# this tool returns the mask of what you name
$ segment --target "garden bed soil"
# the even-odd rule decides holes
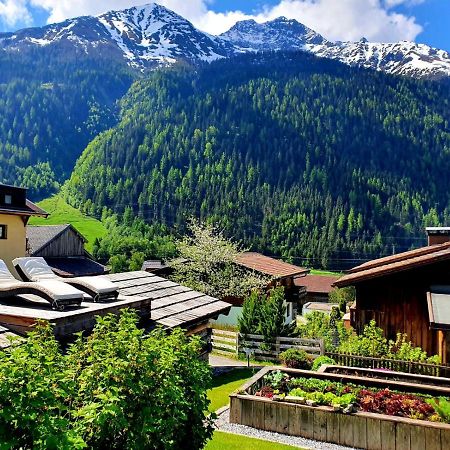
[[[238,393],[230,395],[230,422],[245,425],[264,430],[298,436],[359,448],[374,450],[396,449],[419,450],[450,450],[450,425],[448,424],[366,412],[358,412],[351,414],[342,414],[327,406],[310,406],[273,400],[253,395],[263,386],[263,377],[276,368],[263,369],[246,383]],[[338,374],[313,372],[293,369],[282,369],[291,376],[320,379],[344,383],[350,383],[383,389],[387,387],[399,391],[450,397],[450,388],[414,383]]]

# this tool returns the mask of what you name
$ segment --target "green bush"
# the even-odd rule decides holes
[[[285,366],[291,368],[309,370],[311,367],[312,361],[312,357],[308,355],[305,351],[293,348],[291,348],[279,354],[279,358]]]
[[[314,360],[312,365],[311,370],[316,371],[323,365],[325,364],[330,365],[335,365],[337,364],[336,361],[331,358],[327,356],[323,355],[318,357]]]
[[[289,325],[285,325],[286,311],[284,287],[277,287],[270,290],[267,295],[255,290],[245,299],[240,317],[238,319],[238,329],[241,334],[259,334],[263,335],[266,348],[270,350],[270,343],[274,341],[276,337],[292,335],[296,323]]]
[[[238,329],[241,334],[258,334],[260,331],[260,320],[262,309],[262,303],[265,299],[265,296],[262,296],[255,290],[244,300],[242,308],[241,314],[238,318]]]
[[[298,325],[295,333],[298,337],[312,339],[323,339],[327,351],[335,350],[333,346],[333,330],[330,324],[330,316],[321,312],[315,311],[305,315],[306,323]],[[338,338],[341,343],[349,339],[352,331],[345,328],[342,320],[337,320],[335,323],[338,333]]]
[[[202,344],[198,338],[189,339],[181,329],[168,333],[159,329],[144,337],[144,331],[137,328],[137,314],[126,310],[121,316],[110,315],[98,319],[93,334],[86,339],[79,335],[75,343],[70,346],[66,354],[61,353],[49,324],[40,324],[23,345],[13,346],[0,354],[0,448],[72,449],[91,448],[131,449],[201,449],[212,434],[212,419],[206,416],[209,402],[206,396],[206,390],[211,381],[209,367],[197,357]]]
[[[339,352],[347,353],[361,356],[374,357],[384,357],[388,355],[388,343],[383,334],[383,330],[376,326],[374,319],[367,325],[365,325],[362,335],[351,335],[347,341],[342,342],[339,348]]]

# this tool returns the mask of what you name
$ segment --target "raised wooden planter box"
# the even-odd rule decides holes
[[[240,392],[230,395],[230,422],[245,425],[264,430],[302,437],[359,448],[371,450],[450,450],[450,425],[445,424],[370,413],[360,412],[350,415],[334,412],[332,408],[324,406],[314,407],[283,402],[279,402],[249,394],[254,389],[254,385],[258,385],[264,375],[274,368],[264,368],[244,385]],[[285,370],[292,375],[297,372],[299,376],[306,376],[305,371]],[[315,377],[315,373],[309,372],[309,376]],[[318,378],[324,378],[322,373]]]

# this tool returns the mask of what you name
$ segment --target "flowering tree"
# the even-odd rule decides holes
[[[171,265],[174,270],[173,279],[178,282],[193,289],[218,298],[233,297],[243,297],[249,294],[252,290],[265,288],[271,281],[270,277],[261,276],[236,264],[235,260],[243,252],[239,245],[226,238],[218,228],[211,224],[203,224],[191,219],[189,226],[190,234],[179,240],[176,244],[180,257],[172,261]]]

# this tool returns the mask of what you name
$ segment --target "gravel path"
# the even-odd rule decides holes
[[[324,450],[355,450],[348,447],[345,447],[335,444],[316,441],[300,437],[290,436],[272,432],[264,431],[254,428],[242,425],[234,424],[229,424],[229,408],[221,413],[219,413],[216,422],[216,426],[218,430],[235,434],[243,435],[264,440],[286,444],[298,448]]]

